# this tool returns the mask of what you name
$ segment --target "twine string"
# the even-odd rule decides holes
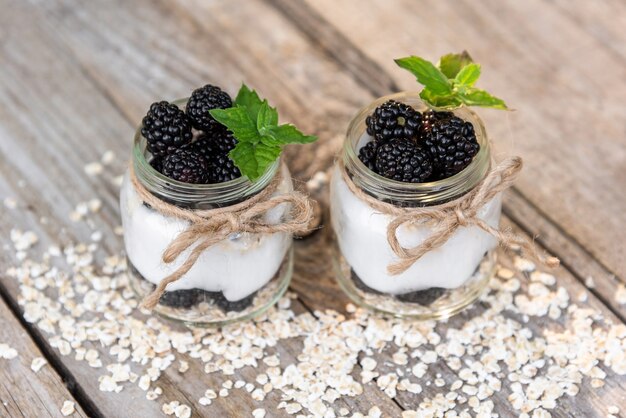
[[[313,208],[307,196],[297,191],[292,191],[286,194],[274,195],[282,179],[281,169],[267,187],[257,194],[242,202],[233,205],[215,209],[199,210],[184,209],[161,200],[147,190],[137,177],[132,164],[129,169],[129,178],[140,199],[162,215],[189,221],[189,226],[175,237],[162,254],[163,263],[170,264],[177,260],[184,252],[191,248],[190,252],[180,267],[159,282],[154,291],[142,299],[140,307],[148,309],[154,309],[167,286],[183,277],[195,264],[202,253],[212,246],[226,239],[235,232],[269,234],[280,232],[293,233],[301,233],[306,231],[313,216]],[[264,219],[267,212],[281,205],[289,205],[289,213],[279,223],[269,223]]]
[[[478,216],[480,209],[490,201],[499,193],[511,187],[522,168],[522,158],[512,157],[503,161],[489,171],[484,179],[470,192],[452,201],[439,206],[420,208],[401,208],[374,198],[355,185],[346,170],[344,164],[340,166],[342,176],[350,191],[367,204],[378,211],[393,217],[387,227],[387,241],[398,260],[388,265],[387,270],[392,275],[398,275],[406,271],[419,259],[427,253],[445,244],[460,227],[477,227],[496,238],[499,244],[507,248],[518,246],[529,257],[538,262],[551,268],[557,267],[560,263],[557,258],[540,253],[535,245],[522,237],[493,227]],[[412,248],[401,246],[397,236],[398,229],[405,224],[430,224],[432,233],[420,244]]]

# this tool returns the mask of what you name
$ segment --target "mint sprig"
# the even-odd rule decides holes
[[[318,137],[304,134],[291,124],[278,125],[278,113],[265,99],[261,99],[255,91],[242,84],[232,107],[227,109],[214,109],[209,111],[213,118],[228,128],[238,141],[234,149],[230,151],[229,156],[244,176],[248,177],[252,181],[258,179],[265,171],[279,156],[284,145],[291,143],[304,144],[314,142]]]
[[[447,109],[459,107],[463,105],[489,107],[499,109],[508,109],[504,101],[481,89],[473,87],[481,73],[481,66],[473,61],[467,51],[457,54],[448,54],[441,57],[437,66],[421,57],[411,56],[394,60],[398,66],[409,71],[416,76],[417,81],[425,87],[419,94],[422,99],[433,107]]]

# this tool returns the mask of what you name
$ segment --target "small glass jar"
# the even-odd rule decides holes
[[[338,249],[335,253],[334,262],[337,280],[344,291],[357,304],[392,316],[425,319],[447,318],[460,311],[478,298],[487,285],[495,270],[496,255],[494,250],[497,244],[495,238],[477,227],[459,227],[443,245],[428,252],[402,273],[393,276],[386,270],[389,265],[399,260],[387,241],[387,227],[394,216],[381,213],[356,196],[349,188],[341,172],[342,164],[356,187],[376,199],[401,207],[437,207],[460,197],[474,189],[488,173],[491,165],[490,147],[483,124],[476,114],[466,108],[456,109],[454,113],[474,126],[480,150],[468,167],[456,175],[442,180],[424,183],[408,183],[391,180],[369,170],[358,158],[358,150],[372,138],[366,132],[365,118],[377,107],[388,100],[395,100],[409,105],[420,111],[428,110],[417,93],[404,92],[380,98],[361,110],[350,123],[340,159],[336,163],[331,182],[331,216]],[[431,228],[427,223],[402,225],[397,231],[398,242],[405,248],[414,248],[430,236]],[[501,195],[499,194],[479,210],[478,217],[494,227],[498,227],[501,211]]]
[[[293,261],[292,236],[287,231],[268,234],[256,233],[235,233],[204,251],[190,270],[178,280],[169,284],[153,311],[162,316],[194,326],[219,326],[254,317],[272,306],[285,292],[291,279]],[[189,226],[188,221],[163,215],[142,201],[133,186],[127,171],[121,188],[120,201],[125,243],[131,286],[140,299],[150,294],[159,282],[180,267],[189,253],[189,248],[171,264],[162,262],[162,253],[176,237]],[[282,176],[274,195],[293,191],[290,173],[284,164],[276,160],[254,184],[244,177],[218,184],[192,184],[179,182],[164,176],[149,164],[150,153],[146,149],[146,139],[140,134],[141,126],[135,134],[131,163],[138,181],[151,193],[165,202],[187,209],[212,209],[226,207],[246,200],[265,189],[278,174]],[[267,223],[279,223],[288,211],[288,204],[282,204],[266,212],[265,219]],[[173,102],[182,108],[185,100]]]

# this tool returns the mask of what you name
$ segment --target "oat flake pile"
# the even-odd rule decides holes
[[[367,385],[376,385],[391,399],[402,391],[422,396],[418,411],[404,411],[402,417],[494,417],[494,403],[490,398],[495,392],[506,391],[510,405],[521,417],[548,418],[562,397],[576,396],[582,386],[603,387],[606,374],[626,375],[626,326],[614,324],[599,312],[585,306],[587,294],[569,295],[552,275],[536,270],[531,262],[517,257],[514,271],[501,267],[481,302],[488,308],[456,328],[447,323],[445,332],[438,332],[436,323],[383,319],[348,304],[348,316],[332,311],[296,314],[291,308],[292,293],[256,321],[229,326],[220,331],[208,329],[185,330],[137,312],[138,301],[128,288],[124,255],[102,253],[99,231],[91,235],[91,242],[59,247],[40,248],[36,234],[15,229],[11,234],[18,265],[10,267],[6,273],[20,284],[19,300],[26,321],[36,324],[59,354],[86,362],[99,372],[99,390],[110,393],[111,399],[131,385],[139,385],[147,399],[159,402],[165,416],[191,417],[193,409],[184,399],[166,402],[160,399],[163,391],[158,382],[165,369],[173,367],[183,374],[193,367],[219,376],[222,385],[207,388],[194,407],[207,408],[217,399],[238,390],[259,404],[252,415],[257,418],[273,415],[264,409],[262,401],[273,392],[279,393],[281,412],[299,417],[383,417],[378,406],[359,413],[337,405],[340,398],[359,397]],[[101,203],[96,199],[80,204],[70,216],[76,221],[87,221],[99,211]],[[282,358],[274,348],[283,339],[301,340],[301,352],[289,359]],[[565,326],[552,326],[537,334],[524,325],[533,316],[550,325],[558,319]],[[19,355],[14,349],[0,342],[0,356],[7,361]],[[255,377],[246,381],[233,378],[236,370],[249,367]],[[607,418],[626,413],[614,405],[606,405]],[[446,366],[457,378],[445,380],[436,370]],[[69,401],[59,407],[64,416],[74,412],[74,404]],[[117,362],[107,363],[98,354],[102,346]],[[419,395],[426,385],[436,388],[436,397]],[[35,373],[47,362],[41,358],[33,360],[32,368]],[[625,290],[621,287],[616,297],[624,299]],[[424,378],[429,368],[434,379]]]

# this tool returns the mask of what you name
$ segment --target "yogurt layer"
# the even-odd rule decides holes
[[[477,227],[460,227],[444,245],[427,253],[403,273],[395,276],[387,273],[387,265],[399,260],[388,244],[386,235],[387,227],[393,218],[377,212],[350,191],[336,165],[331,182],[331,208],[332,224],[335,231],[340,249],[347,262],[363,282],[372,289],[389,294],[401,294],[436,287],[452,289],[463,285],[473,274],[486,252],[494,248],[497,243],[493,237]],[[398,230],[397,235],[400,245],[410,248],[419,245],[432,233],[430,227],[423,225],[403,225]],[[501,209],[501,195],[498,195],[480,210],[478,216],[494,228],[498,226]]]
[[[167,286],[168,291],[195,288],[214,292],[221,291],[227,300],[236,301],[244,298],[263,287],[276,275],[291,245],[292,238],[290,233],[261,234],[237,233],[205,250],[192,268],[179,280]],[[127,174],[122,185],[121,206],[126,250],[129,260],[145,279],[156,284],[179,268],[190,253],[191,248],[181,254],[177,260],[170,264],[163,263],[161,257],[167,247],[188,225],[187,221],[165,216],[145,206],[130,183]],[[286,203],[268,211],[266,218],[269,222],[278,223],[287,210]],[[291,191],[293,187],[286,172],[276,194]]]

